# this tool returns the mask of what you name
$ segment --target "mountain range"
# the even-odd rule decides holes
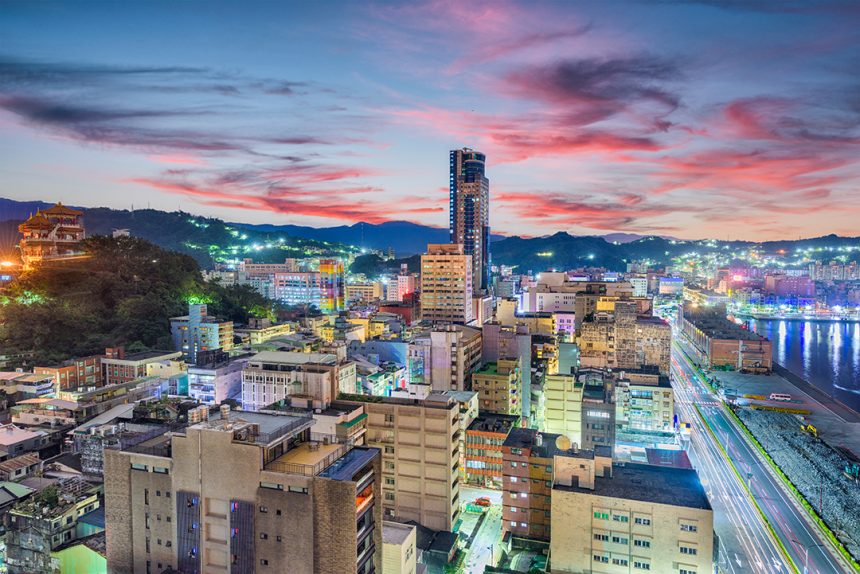
[[[314,253],[329,251],[333,254],[370,248],[387,252],[392,247],[399,258],[423,252],[429,243],[447,243],[449,238],[447,229],[396,221],[379,224],[357,223],[352,225],[321,228],[292,225],[256,225],[226,222],[216,218],[204,218],[181,212],[165,212],[151,209],[131,211],[106,208],[81,208],[85,213],[84,218],[88,234],[109,234],[115,229],[129,229],[131,234],[148,240],[162,247],[191,254],[205,266],[211,265],[213,260],[226,257],[251,257],[258,261],[278,261],[290,256],[301,256],[302,251],[312,248]],[[674,238],[621,233],[598,236],[574,236],[562,231],[549,236],[529,238],[494,235],[491,252],[494,264],[517,265],[519,270],[569,269],[586,266],[599,266],[623,271],[628,261],[647,259],[659,264],[691,252],[735,252],[755,247],[770,253],[810,248],[823,250],[853,247],[847,256],[856,259],[860,254],[860,239],[833,235],[799,240],[772,241],[760,243],[744,241],[683,241]],[[0,198],[0,252],[9,252],[18,239],[17,224],[36,210],[51,205],[40,201],[22,202]],[[247,250],[248,245],[275,245],[276,249]],[[244,245],[245,251],[229,251],[238,243]],[[822,258],[829,260],[833,256],[822,253]]]

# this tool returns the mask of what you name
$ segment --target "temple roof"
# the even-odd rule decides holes
[[[19,225],[19,230],[28,229],[33,229],[40,228],[51,229],[55,226],[39,210],[35,214],[30,216],[26,221]]]
[[[78,216],[82,216],[83,212],[76,210],[70,208],[65,206],[59,201],[57,204],[50,208],[44,210],[44,213],[48,215],[61,215]]]

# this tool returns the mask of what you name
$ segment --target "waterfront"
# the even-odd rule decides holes
[[[750,320],[750,328],[770,339],[773,343],[773,357],[775,361],[856,411],[860,411],[860,323],[807,321],[770,319],[770,320]]]

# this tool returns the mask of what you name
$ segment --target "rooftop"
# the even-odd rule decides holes
[[[44,434],[39,431],[35,432],[25,429],[23,429],[13,424],[8,424],[0,426],[0,447],[8,446],[23,441],[36,438]]]
[[[488,432],[504,433],[507,434],[511,428],[519,424],[521,417],[514,415],[508,415],[488,413],[481,413],[469,426],[467,431]]]
[[[615,498],[707,510],[712,510],[705,491],[695,470],[682,468],[633,463],[614,464],[611,477],[597,477],[594,490],[575,486],[554,485],[553,489],[582,493],[611,498]]]
[[[726,318],[720,307],[703,309],[685,305],[683,309],[683,317],[711,339],[719,339],[757,341],[768,341],[765,337],[743,328]]]
[[[388,544],[402,545],[405,542],[415,529],[415,526],[386,520],[383,520],[382,535],[383,543]]]
[[[250,358],[250,362],[269,363],[278,363],[295,365],[304,364],[324,364],[333,366],[337,364],[337,356],[333,354],[293,352],[287,351],[263,351]]]
[[[120,361],[137,362],[150,360],[151,359],[166,359],[177,358],[181,356],[181,351],[157,350],[151,350],[134,353],[128,353],[121,359],[116,359],[108,357],[103,357],[101,362]]]

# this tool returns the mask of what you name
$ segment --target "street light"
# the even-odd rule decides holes
[[[816,543],[811,545],[806,545],[802,543],[797,540],[792,538],[791,542],[800,547],[804,549],[804,569],[803,574],[808,574],[808,567],[809,549],[819,547],[826,548],[826,545],[820,543]]]

